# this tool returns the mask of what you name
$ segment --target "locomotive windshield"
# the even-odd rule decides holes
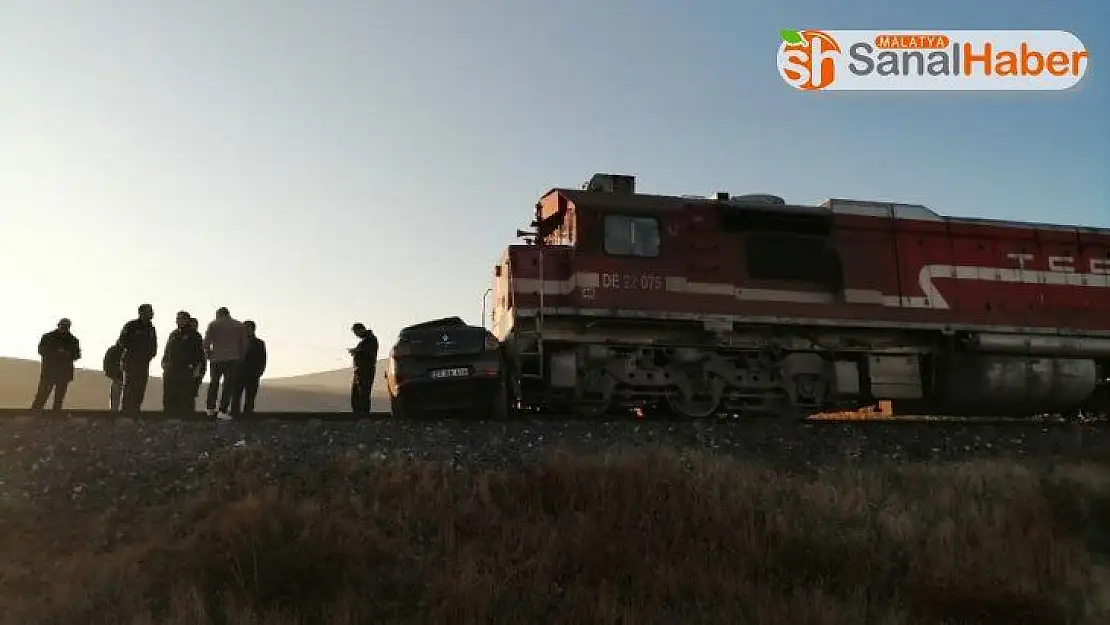
[[[607,254],[618,256],[658,257],[660,253],[660,225],[658,219],[650,217],[623,215],[607,215],[604,220],[604,249]]]

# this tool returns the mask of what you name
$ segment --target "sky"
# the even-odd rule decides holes
[[[220,305],[257,322],[270,351],[269,377],[345,367],[354,320],[374,327],[385,354],[402,325],[455,314],[477,324],[494,264],[545,190],[578,186],[596,171],[635,174],[639,191],[664,194],[775,193],[796,204],[836,197],[923,203],[942,214],[1110,226],[1110,82],[1106,70],[1110,5],[1104,0],[1014,3],[997,0],[892,3],[880,0],[767,2],[628,0],[339,1],[2,0],[0,15],[0,355],[34,358],[38,337],[66,315],[83,344],[86,366],[98,368],[103,353],[141,302],[153,303],[161,341],[172,330],[174,313],[183,308],[206,323]],[[1062,29],[1076,33],[1092,54],[1088,73],[1068,92],[802,93],[785,85],[774,66],[780,28],[873,29]]]

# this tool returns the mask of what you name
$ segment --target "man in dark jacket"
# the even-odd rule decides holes
[[[123,374],[123,383],[121,403],[121,412],[134,414],[140,411],[145,395],[149,374],[149,365],[157,353],[157,339],[156,330],[152,323],[154,312],[151,304],[143,304],[138,309],[138,318],[129,321],[123,326],[118,341],[122,351],[121,361]]]
[[[352,411],[356,414],[369,415],[371,411],[371,396],[375,373],[377,357],[379,346],[376,336],[362,323],[355,323],[352,327],[352,331],[360,340],[356,347],[348,350],[352,357],[354,368],[354,374],[352,382],[351,397]]]
[[[202,339],[199,333],[191,329],[189,324],[191,317],[187,311],[179,311],[176,317],[176,329],[168,336],[161,363],[163,371],[163,409],[166,414],[189,414],[195,410],[195,380],[200,364],[205,358]]]
[[[31,407],[31,411],[42,411],[47,398],[53,391],[53,410],[57,411],[61,410],[68,387],[74,376],[74,362],[82,357],[78,340],[71,332],[71,323],[69,319],[64,318],[59,321],[55,330],[46,333],[39,339],[38,352],[42,359],[38,387]]]
[[[267,362],[266,343],[256,335],[256,323],[247,319],[244,323],[248,338],[247,348],[240,366],[240,384],[236,385],[231,407],[233,416],[239,408],[242,398],[242,416],[248,416],[254,413],[255,400],[260,386],[260,380],[265,370]]]
[[[121,363],[122,349],[117,342],[109,347],[105,353],[102,365],[105,376],[111,380],[110,395],[110,411],[120,411],[120,403],[123,381],[123,375]]]

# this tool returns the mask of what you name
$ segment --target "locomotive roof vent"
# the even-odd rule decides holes
[[[635,177],[630,175],[611,174],[603,173],[596,173],[583,185],[583,189],[589,192],[596,192],[620,195],[635,195]]]
[[[746,194],[734,196],[730,198],[725,198],[729,203],[752,205],[752,204],[763,205],[769,205],[784,206],[786,203],[782,197],[770,194]]]

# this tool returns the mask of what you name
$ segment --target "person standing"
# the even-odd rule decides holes
[[[53,392],[53,411],[61,411],[68,387],[74,376],[74,362],[81,357],[79,341],[71,332],[71,322],[67,317],[58,321],[56,329],[42,335],[38,345],[38,352],[42,359],[38,387],[31,406],[32,411],[42,411],[48,396]]]
[[[209,323],[204,336],[204,348],[209,360],[209,385],[206,400],[208,415],[224,420],[231,419],[239,413],[239,406],[231,406],[237,380],[238,366],[246,350],[247,342],[246,330],[241,322],[233,318],[226,307],[221,307],[216,312],[215,319]]]
[[[120,403],[123,380],[123,376],[121,364],[122,348],[117,342],[106,350],[102,365],[105,376],[111,380],[110,395],[110,411],[115,412],[120,410]]]
[[[193,401],[191,402],[195,411],[195,402],[199,395],[199,389],[203,382],[203,378],[207,371],[207,358],[202,358],[194,372],[192,392]],[[188,327],[199,336],[199,321],[194,317],[190,316]],[[202,349],[203,347],[203,337],[202,339]]]
[[[354,368],[351,393],[352,413],[369,416],[371,410],[371,396],[375,375],[377,356],[379,348],[378,340],[371,330],[362,323],[354,323],[351,330],[360,340],[356,347],[348,350],[352,357]]]
[[[121,412],[135,414],[140,412],[144,398],[149,377],[149,366],[157,352],[157,337],[156,330],[152,322],[154,312],[151,304],[142,304],[138,309],[138,317],[127,322],[123,327],[117,342],[121,348],[121,367],[123,375],[123,382],[121,396]]]
[[[236,391],[234,395],[233,404],[238,407],[242,400],[242,416],[248,416],[254,413],[255,401],[260,385],[260,380],[265,370],[267,362],[266,343],[256,335],[256,323],[250,319],[243,322],[248,338],[247,346],[240,369],[240,383],[236,385]]]
[[[189,414],[195,410],[194,391],[195,374],[201,361],[205,358],[202,341],[200,334],[190,329],[189,322],[191,318],[187,311],[179,311],[176,317],[176,328],[167,339],[162,358],[163,380],[163,411],[168,414]]]

